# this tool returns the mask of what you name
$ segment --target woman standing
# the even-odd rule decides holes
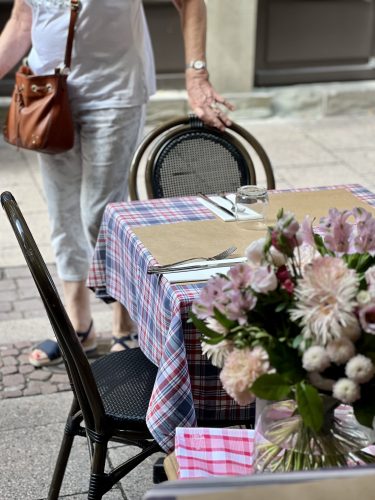
[[[95,330],[92,320],[88,290],[85,283],[104,208],[108,203],[126,200],[128,170],[143,129],[146,103],[155,90],[155,74],[152,49],[141,0],[81,0],[74,41],[71,71],[68,78],[68,85],[75,126],[75,144],[72,150],[56,155],[38,154],[50,220],[52,244],[55,254],[58,274],[62,281],[66,309],[85,351],[96,348]],[[0,79],[28,52],[28,65],[36,75],[52,73],[63,61],[70,14],[70,0],[14,0],[12,14],[0,37]],[[186,86],[190,105],[195,114],[208,124],[224,129],[230,122],[225,113],[214,104],[219,103],[229,109],[233,107],[214,91],[209,81],[205,60],[206,14],[204,0],[172,0],[180,14],[185,47],[186,67]],[[113,303],[113,350],[125,349],[127,341],[136,335],[136,327],[125,308],[118,303]],[[32,350],[29,360],[37,367],[60,361],[59,347],[52,341],[45,341]]]

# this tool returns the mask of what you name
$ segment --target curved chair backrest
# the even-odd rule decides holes
[[[104,422],[104,410],[101,398],[89,363],[65,310],[50,274],[15,199],[9,191],[1,194],[1,203],[10,222],[33,278],[41,297],[61,351],[73,390],[80,405],[86,426],[91,429],[100,429]]]
[[[148,198],[157,198],[177,196],[195,195],[201,192],[207,194],[236,191],[239,186],[249,184],[256,184],[257,180],[255,164],[252,158],[254,152],[264,169],[268,189],[275,189],[275,181],[271,163],[265,151],[258,141],[244,128],[234,123],[223,132],[205,125],[201,120],[194,116],[187,116],[167,122],[149,134],[139,146],[133,158],[130,170],[129,181],[129,192],[132,200],[141,199],[138,184],[140,165],[145,162],[145,185]]]

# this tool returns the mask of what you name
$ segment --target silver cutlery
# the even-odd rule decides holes
[[[198,193],[198,196],[210,203],[214,206],[218,208],[223,211],[229,215],[234,218],[235,216],[235,215],[232,211],[218,203],[213,200],[206,195],[202,193]]]
[[[175,273],[189,271],[195,271],[208,269],[213,268],[211,269],[220,268],[231,267],[239,263],[234,261],[233,263],[227,262],[211,262],[203,263],[203,264],[187,266],[180,267],[176,267],[152,269],[148,269],[147,274],[158,274]]]
[[[233,201],[224,193],[220,193],[219,196],[224,200],[228,201],[231,205],[230,211],[231,210],[234,214],[236,210],[236,207]]]
[[[227,201],[231,204],[231,208],[230,209],[233,213],[234,215],[236,212],[236,206],[234,202],[224,193],[220,193],[218,196]],[[246,208],[238,204],[237,209],[240,212],[245,212],[246,210]]]
[[[226,258],[232,254],[238,249],[234,246],[230,246],[230,247],[221,252],[220,253],[210,257],[195,257],[163,265],[150,266],[147,272],[150,274],[155,273],[159,273],[164,270],[172,268],[181,264],[187,263],[196,260],[203,260],[208,262],[213,261],[221,260]]]

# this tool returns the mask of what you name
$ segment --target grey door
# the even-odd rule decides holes
[[[375,25],[374,8],[374,0],[259,0],[258,11],[255,80],[256,85],[274,85],[294,83],[347,80],[375,79],[374,46],[374,31]]]

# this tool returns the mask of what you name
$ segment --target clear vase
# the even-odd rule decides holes
[[[360,425],[355,418],[351,406],[338,406],[336,401],[327,397],[324,401],[324,423],[321,430],[317,433],[308,428],[304,425],[294,400],[288,400],[266,404],[257,421],[255,432],[255,454],[254,471],[259,472],[265,472],[307,470],[325,467],[352,466],[368,463],[375,463],[375,456],[366,448],[375,442],[375,434],[373,430]]]

